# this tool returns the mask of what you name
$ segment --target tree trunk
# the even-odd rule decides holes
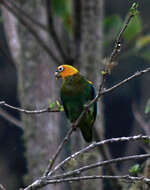
[[[79,68],[82,74],[92,81],[96,88],[100,85],[101,79],[100,73],[102,58],[102,43],[103,45],[102,36],[102,32],[103,10],[103,0],[86,0],[78,1],[74,0],[73,7],[74,13],[73,11],[74,42],[75,40],[74,46],[75,54],[74,52],[75,58],[75,62]],[[98,180],[91,183],[91,181],[81,182],[72,185],[74,189],[82,189],[91,190],[102,189],[101,181]],[[87,154],[78,160],[78,165],[83,164],[87,164],[94,163],[102,159],[100,155],[96,150],[88,154]],[[76,133],[73,138],[72,143],[73,150],[78,149],[86,145],[82,140],[82,138]],[[103,131],[103,127],[102,116],[103,113],[98,111],[97,120],[94,127],[95,127],[99,134]],[[96,169],[88,172],[87,175],[100,175],[101,171],[100,169]],[[98,109],[102,110],[102,104],[98,102]]]
[[[57,96],[55,95],[58,94],[55,86],[55,82],[54,71],[56,70],[56,66],[54,62],[50,57],[39,45],[30,33],[22,25],[17,23],[13,16],[4,9],[3,8],[3,13],[5,21],[5,26],[9,44],[13,58],[15,62],[18,73],[18,94],[20,98],[20,102],[22,107],[26,109],[38,109],[49,106],[48,105],[49,100],[56,100]],[[59,140],[59,130],[58,126],[59,120],[59,113],[47,113],[39,115],[22,115],[22,120],[24,128],[24,137],[26,145],[26,156],[28,164],[28,173],[25,177],[25,185],[30,184],[34,180],[40,176],[41,176],[49,161],[58,146]],[[24,10],[31,13],[31,15],[39,21],[46,24],[46,18],[44,5],[39,1],[35,2],[31,0],[23,3]],[[37,29],[38,34],[40,34],[43,39],[55,50],[52,42],[49,38],[47,34],[39,29]],[[59,185],[49,185],[43,189],[59,189]]]

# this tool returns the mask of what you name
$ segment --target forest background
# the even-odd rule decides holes
[[[149,158],[144,162],[139,159],[149,157],[149,131],[150,90],[149,85],[150,79],[148,71],[150,59],[150,33],[149,12],[150,0],[136,1],[105,0],[62,0],[35,0],[25,1],[1,0],[0,41],[0,142],[0,188],[13,190],[21,188],[34,189],[29,185],[38,180],[34,188],[53,189],[98,189],[133,189],[148,188],[149,169]],[[59,94],[61,81],[56,81],[54,75],[56,69],[59,64],[71,64],[78,68],[87,78],[93,82],[96,88],[101,94],[98,103],[98,115],[94,130],[94,141],[102,143],[93,145],[93,149],[72,159],[70,155],[78,151],[84,152],[88,144],[83,141],[79,131],[68,133],[71,129],[62,110]],[[69,180],[77,182],[68,182],[66,177],[51,178],[47,175],[51,170],[51,166],[55,167],[61,161],[69,156],[69,160],[53,174],[62,175],[68,172],[75,171],[70,177],[77,177]],[[84,172],[79,172],[79,168],[90,165],[98,163],[104,167],[95,166]],[[68,137],[61,146],[59,152],[58,148],[67,133]],[[115,161],[116,157],[126,160],[126,162]],[[119,82],[118,86],[111,90],[110,88]],[[81,179],[91,175],[93,179]],[[107,159],[109,163],[101,163]],[[55,160],[55,154],[58,150],[58,154]],[[131,136],[125,140],[124,136]],[[60,183],[54,185],[48,183]],[[128,79],[120,84],[124,79]],[[109,165],[112,162],[116,164]]]

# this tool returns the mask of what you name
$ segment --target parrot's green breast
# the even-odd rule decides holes
[[[81,75],[78,72],[77,74],[67,77],[63,82],[61,89],[61,98],[64,108],[66,115],[70,121],[70,122],[74,122],[79,116],[83,110],[85,104],[86,104],[92,100],[95,96],[95,91],[93,85]],[[92,140],[92,127],[94,123],[96,116],[96,102],[87,112],[82,119],[78,125],[78,126],[81,130],[83,136],[87,142],[93,141]]]

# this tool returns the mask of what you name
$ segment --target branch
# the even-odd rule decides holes
[[[49,173],[53,166],[56,160],[64,145],[68,140],[72,133],[74,129],[72,126],[69,131],[67,133],[63,140],[58,147],[54,155],[53,155],[51,160],[50,160],[48,165],[43,175],[43,177],[47,176],[48,175],[52,175],[50,174]]]
[[[27,110],[20,108],[12,106],[6,103],[4,102],[6,101],[0,101],[0,106],[4,106],[11,109],[18,111],[22,113],[29,114],[39,114],[47,112],[60,112],[60,110],[59,109],[55,109],[47,108],[39,110]]]
[[[0,184],[0,190],[6,190],[2,184]]]
[[[10,11],[20,22],[31,34],[37,41],[41,46],[51,57],[57,64],[61,64],[61,62],[51,50],[48,45],[44,41],[34,28],[22,17],[19,16],[19,12],[18,14],[9,4],[8,5],[6,1],[2,0],[0,2],[8,11]]]
[[[122,36],[131,20],[134,16],[134,14],[131,14],[129,11],[129,13],[126,20],[124,25],[117,37],[115,41],[115,46],[111,54],[109,59],[111,63],[113,60],[114,60],[120,51],[121,46],[120,42],[121,44],[121,40]]]
[[[72,6],[73,17],[72,15],[73,34],[73,37],[74,43],[72,48],[71,48],[73,52],[72,51],[74,58],[75,56],[76,62],[80,56],[81,50],[81,35],[82,37],[81,24],[82,16],[81,14],[82,4],[81,0],[78,1],[74,0],[72,2],[73,5]]]
[[[119,87],[132,80],[133,79],[145,74],[145,73],[150,72],[150,67],[144,70],[140,71],[139,71],[127,78],[118,83],[111,87],[107,89],[105,89],[101,92],[99,96],[102,95],[104,95],[114,90]],[[95,98],[97,99],[100,97]],[[93,101],[95,101],[94,99]]]
[[[57,47],[58,51],[62,57],[64,61],[65,64],[66,60],[66,56],[62,46],[60,42],[60,40],[57,34],[54,23],[53,9],[52,4],[52,0],[45,0],[46,8],[45,6],[47,14],[48,25],[48,29],[50,34],[52,38],[55,43],[56,47]]]
[[[116,176],[101,175],[97,176],[87,176],[75,177],[63,179],[49,180],[46,181],[47,184],[52,184],[57,183],[76,181],[85,180],[100,179],[112,179],[125,180],[129,181],[131,184],[131,182],[134,183],[137,181],[140,181],[146,183],[150,183],[150,179],[145,177],[134,177],[129,175],[117,176]]]
[[[89,152],[90,150],[95,148],[99,146],[101,146],[105,144],[113,143],[118,142],[126,142],[130,141],[143,140],[150,139],[150,137],[148,136],[136,135],[138,136],[124,137],[115,138],[104,140],[99,142],[95,142],[84,148],[68,157],[56,166],[50,173],[50,175],[54,173],[55,172],[60,168],[66,163],[72,159],[73,159],[81,154],[86,153],[84,152]]]
[[[21,121],[20,121],[14,117],[7,113],[7,112],[0,108],[0,116],[1,116],[8,121],[20,128],[22,128],[22,124]]]
[[[143,159],[148,158],[150,157],[150,154],[143,154],[141,155],[135,155],[131,156],[121,157],[114,159],[103,161],[88,165],[85,166],[74,170],[69,172],[68,172],[58,175],[50,177],[49,179],[52,179],[65,178],[70,176],[79,175],[83,172],[91,169],[99,167],[104,166],[111,164],[112,164],[125,161],[134,160],[139,160]]]
[[[55,184],[59,183],[73,181],[71,182],[76,181],[85,180],[102,179],[111,179],[126,180],[131,182],[134,183],[137,181],[140,181],[146,183],[150,183],[150,179],[145,177],[134,177],[129,175],[117,176],[100,175],[98,176],[89,176],[75,177],[63,179],[47,180],[46,178],[42,180],[43,179],[39,179],[34,182],[34,184],[32,184],[23,190],[35,190],[41,188],[46,185],[51,184]]]
[[[140,71],[139,71],[127,78],[111,87],[107,89],[101,89],[103,88],[104,80],[105,80],[103,77],[103,80],[100,86],[99,91],[96,97],[87,105],[85,107],[83,111],[80,115],[79,117],[72,126],[72,127],[76,127],[82,118],[85,113],[94,103],[98,101],[98,100],[101,96],[106,94],[112,91],[128,82],[132,80],[133,80],[133,79],[145,74],[145,73],[150,72],[150,68],[147,68],[147,69]],[[12,109],[19,110],[17,111],[23,112],[29,114],[37,114],[47,112],[59,112],[59,110],[52,110],[48,108],[41,110],[35,110],[31,111],[22,109],[21,108],[17,108],[8,104],[3,101],[2,102],[1,100],[0,105],[3,105]]]
[[[14,3],[14,0],[4,0],[8,2],[6,3],[10,3],[12,8],[13,8],[13,10],[17,11],[19,17],[23,17],[27,20],[29,21],[27,22],[30,22],[36,26],[40,28],[46,32],[47,32],[47,30],[46,26],[41,23],[38,21],[34,19],[33,18],[33,17],[26,13],[18,4],[17,2],[16,4],[16,0]]]
[[[53,176],[49,178],[45,177],[42,177],[37,180],[32,184],[25,188],[24,190],[31,190],[38,189],[49,184],[59,183],[69,181],[76,181],[88,179],[96,179],[95,176],[87,176],[79,177],[65,178],[67,177],[75,175],[79,175],[80,173],[89,169],[106,165],[120,162],[130,160],[135,160],[142,159],[150,157],[150,154],[144,154],[142,155],[138,155],[123,157],[110,160],[99,162],[95,164],[93,164],[74,170],[70,172],[65,173],[61,175]],[[122,176],[112,176],[110,177],[106,177],[106,179],[125,179],[125,177],[122,178]],[[144,177],[138,177],[140,178],[133,177],[133,179],[131,175],[131,178],[134,181],[146,179]],[[144,181],[146,182],[150,182],[150,179],[149,179]],[[126,180],[129,180],[130,178],[126,178]],[[103,178],[102,176],[98,178]],[[126,177],[128,176],[127,174]]]

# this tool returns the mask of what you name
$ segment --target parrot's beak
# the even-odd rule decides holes
[[[61,77],[59,72],[57,71],[56,70],[55,75],[56,79],[60,78]]]

